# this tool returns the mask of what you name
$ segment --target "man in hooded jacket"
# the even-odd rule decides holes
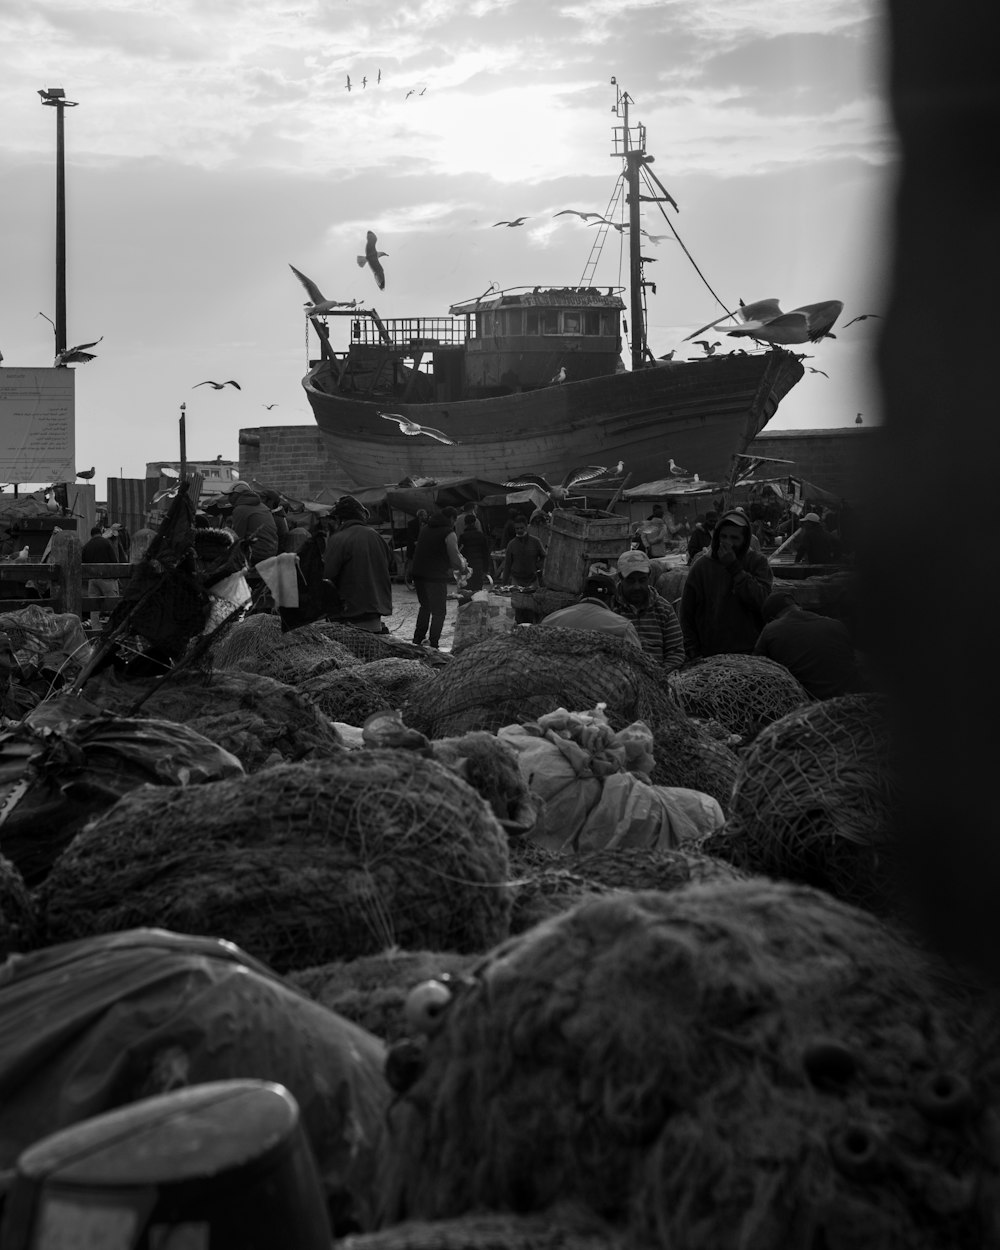
[[[353,496],[342,496],[334,506],[333,515],[339,526],[327,542],[324,554],[324,577],[333,585],[340,600],[340,610],[331,618],[374,633],[383,632],[382,618],[392,614],[392,593],[389,549],[377,532],[368,526],[369,511]]]
[[[682,596],[680,617],[687,660],[728,653],[752,654],[763,625],[762,605],[772,589],[773,575],[766,558],[751,548],[751,529],[748,517],[740,509],[723,513],[713,532],[709,552],[690,565]]]
[[[241,541],[248,563],[252,566],[278,553],[278,532],[274,516],[258,494],[245,482],[239,481],[234,484],[229,493],[233,503],[229,526]]]

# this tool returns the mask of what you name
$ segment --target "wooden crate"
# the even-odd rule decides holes
[[[619,555],[629,548],[629,521],[627,517],[596,510],[573,511],[557,509],[551,514],[550,537],[543,569],[544,582],[548,588],[578,595],[582,592],[588,569],[593,562],[604,561],[613,566]]]

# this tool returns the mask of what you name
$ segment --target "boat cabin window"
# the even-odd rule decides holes
[[[569,334],[577,335],[581,333],[581,314],[577,312],[564,312],[563,316],[562,333]]]
[[[537,335],[539,332],[539,316],[538,311],[526,311],[525,318],[525,333],[529,335]]]
[[[506,311],[505,315],[506,319],[506,331],[509,336],[521,335],[522,331],[522,314],[520,309]]]
[[[615,313],[610,311],[584,310],[561,311],[555,310],[525,310],[523,332],[520,327],[521,312],[511,311],[507,312],[507,333],[533,335],[598,335],[613,336],[616,332]]]

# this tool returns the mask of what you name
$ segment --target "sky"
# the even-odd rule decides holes
[[[889,222],[898,154],[887,105],[886,18],[876,0],[413,0],[405,5],[371,0],[0,0],[0,347],[6,366],[52,365],[55,306],[55,109],[42,106],[37,90],[60,85],[79,107],[65,110],[68,344],[102,338],[93,361],[75,367],[77,468],[95,467],[99,499],[107,476],[143,477],[149,460],[177,460],[180,405],[185,402],[189,459],[237,459],[240,428],[314,423],[301,384],[308,358],[303,291],[288,264],[310,276],[328,298],[361,301],[384,317],[445,315],[450,304],[497,286],[575,285],[587,270],[597,229],[559,210],[607,211],[616,197],[621,161],[611,157],[617,92],[631,97],[630,120],[645,124],[653,171],[680,208],[645,203],[643,227],[664,240],[649,246],[648,340],[654,354],[698,355],[683,338],[723,311],[670,233],[674,227],[709,285],[727,307],[775,296],[785,309],[832,298],[845,303],[835,337],[810,346],[805,377],[784,401],[770,429],[877,424],[881,416],[871,360],[888,300]],[[592,277],[598,286],[626,284],[629,268],[616,231],[609,231]],[[386,290],[355,263],[371,228],[385,253]],[[195,385],[207,379],[240,381],[241,391]],[[520,228],[494,227],[493,222],[526,215]],[[713,332],[726,351],[744,344]]]

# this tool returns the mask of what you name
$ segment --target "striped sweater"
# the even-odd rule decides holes
[[[646,603],[638,607],[628,603],[619,596],[615,603],[615,612],[632,622],[638,634],[642,649],[669,672],[681,666],[686,658],[682,631],[676,614],[671,604],[650,587]]]

